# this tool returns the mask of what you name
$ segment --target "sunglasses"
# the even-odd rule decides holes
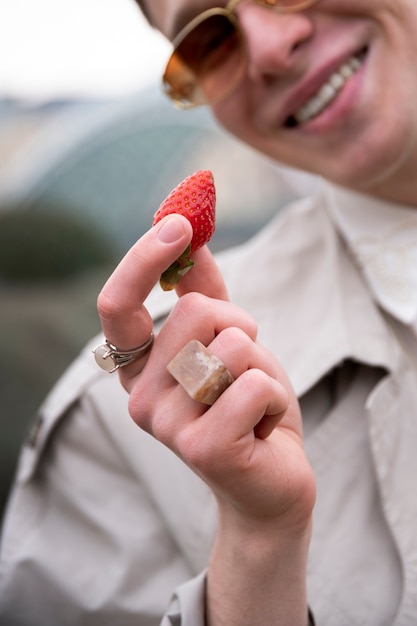
[[[214,8],[206,10],[187,24],[173,40],[173,51],[168,61],[163,77],[163,88],[166,95],[179,107],[185,109],[208,104],[215,104],[228,96],[237,86],[244,74],[247,64],[247,53],[244,35],[234,11],[240,0],[231,0],[225,8]],[[258,5],[284,13],[301,11],[319,0],[255,0]]]

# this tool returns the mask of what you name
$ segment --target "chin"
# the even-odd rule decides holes
[[[301,158],[297,157],[297,152],[293,152],[291,159],[285,159],[283,154],[275,154],[275,158],[299,169],[303,169],[344,187],[402,202],[410,202],[409,196],[405,189],[410,187],[410,181],[414,181],[417,164],[417,140],[405,124],[400,127],[396,124],[390,128],[385,127],[384,133],[380,125],[366,134],[357,133],[355,141],[335,143],[331,149],[328,145],[324,150],[307,151],[301,152]],[[417,198],[411,198],[414,203]]]
[[[409,186],[410,176],[415,169],[415,146],[411,145],[410,136],[390,143],[383,142],[379,145],[373,145],[367,149],[366,145],[362,145],[344,158],[340,153],[321,174],[334,183],[360,191],[401,202],[405,200],[403,189]]]

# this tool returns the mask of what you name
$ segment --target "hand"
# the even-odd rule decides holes
[[[298,403],[287,377],[274,357],[256,341],[257,329],[255,321],[245,312],[229,302],[222,277],[208,249],[204,247],[194,254],[195,267],[182,278],[177,288],[179,298],[156,339],[150,353],[119,370],[121,382],[130,394],[129,411],[135,422],[171,449],[209,485],[217,498],[219,510],[219,527],[210,563],[207,587],[207,619],[210,626],[272,623],[289,625],[305,624],[307,612],[305,572],[310,534],[311,514],[315,497],[314,479],[302,447],[302,424]],[[144,302],[162,273],[186,248],[192,236],[190,224],[180,216],[170,216],[146,233],[131,249],[105,285],[98,299],[98,307],[105,336],[120,348],[128,348],[145,342],[152,329],[152,321]],[[193,401],[167,372],[166,365],[190,339],[198,339],[225,363],[236,380],[210,408]]]
[[[151,353],[119,370],[121,382],[130,394],[129,410],[136,423],[174,451],[211,486],[220,503],[251,521],[289,516],[292,522],[309,518],[314,497],[310,469],[303,452],[301,418],[297,401],[287,378],[273,356],[256,342],[257,325],[248,314],[227,301],[227,291],[220,273],[207,247],[194,254],[195,266],[180,282],[177,288],[179,299],[154,343]],[[180,216],[170,216],[148,232],[132,247],[105,285],[98,299],[98,308],[105,336],[122,349],[138,345],[148,338],[152,329],[152,321],[144,303],[163,270],[187,247],[192,235],[188,221]],[[166,365],[185,344],[192,338],[198,339],[223,361],[236,379],[210,409],[191,400],[166,370]]]

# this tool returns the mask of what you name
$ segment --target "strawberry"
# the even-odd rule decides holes
[[[216,194],[212,172],[208,170],[199,170],[185,179],[174,189],[162,203],[153,218],[153,226],[166,216],[175,213],[180,214],[187,218],[192,225],[193,236],[190,244],[177,260],[163,273],[160,279],[160,284],[163,290],[172,290],[180,279],[194,264],[190,257],[191,254],[200,248],[210,240],[215,230],[215,214]]]

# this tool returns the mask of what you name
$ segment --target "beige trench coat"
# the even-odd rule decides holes
[[[301,401],[304,415],[306,448],[317,478],[318,492],[308,573],[309,601],[319,626],[414,626],[417,622],[417,374],[390,325],[372,301],[362,279],[329,218],[328,205],[338,194],[328,195],[325,187],[316,198],[302,201],[274,221],[250,243],[219,257],[233,300],[253,314],[259,325],[259,339],[284,363]],[[9,626],[151,626],[162,625],[203,626],[204,571],[216,527],[216,510],[211,492],[173,454],[135,426],[127,414],[127,397],[115,377],[97,370],[90,351],[96,340],[82,353],[47,398],[22,453],[2,538],[0,581],[0,623]],[[158,292],[149,304],[156,320],[165,316],[175,297]]]

